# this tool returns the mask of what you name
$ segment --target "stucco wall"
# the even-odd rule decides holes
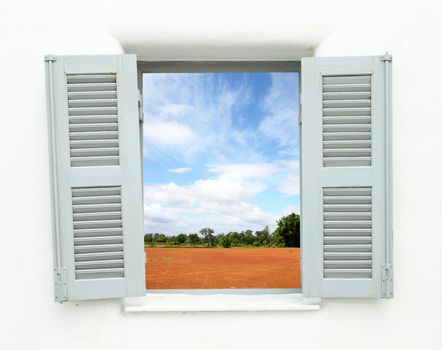
[[[441,349],[442,304],[439,294],[442,289],[441,228],[442,196],[441,185],[442,118],[440,109],[442,72],[441,23],[442,7],[438,1],[411,2],[320,0],[303,1],[168,1],[120,2],[80,0],[73,2],[49,1],[29,1],[1,2],[0,9],[1,66],[0,103],[1,118],[0,137],[1,180],[0,229],[2,253],[0,257],[1,274],[0,349],[7,349],[263,349],[297,348],[302,349]],[[49,180],[43,56],[48,53],[62,54],[137,53],[140,59],[296,59],[309,55],[328,56],[382,54],[387,50],[394,55],[394,150],[394,242],[395,300],[325,300],[321,311],[305,312],[122,314],[119,301],[106,301],[57,304],[53,302],[52,259],[50,223]]]

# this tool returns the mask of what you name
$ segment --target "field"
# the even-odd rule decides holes
[[[252,288],[300,288],[300,248],[232,248],[228,249],[222,248],[145,248],[147,253],[146,274],[146,289],[209,289]]]

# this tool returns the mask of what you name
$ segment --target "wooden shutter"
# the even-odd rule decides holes
[[[136,57],[132,55],[99,56],[46,56],[47,93],[51,160],[55,277],[55,301],[112,298],[141,295],[145,294],[142,191]]]
[[[301,202],[303,294],[310,297],[363,297],[367,298],[392,297],[391,233],[390,136],[390,82],[391,56],[336,58],[306,58],[302,60],[302,127]]]

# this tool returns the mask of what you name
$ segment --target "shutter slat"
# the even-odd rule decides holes
[[[110,203],[106,204],[93,204],[73,205],[73,213],[87,213],[98,212],[117,211],[121,211],[121,204],[119,203]]]
[[[75,157],[75,159],[72,159],[72,166],[94,166],[98,163],[102,166],[108,166],[117,165],[119,161],[119,157],[117,156],[98,156],[96,157]]]
[[[371,90],[371,86],[370,82],[365,84],[324,84],[323,87],[323,91],[324,93],[329,92],[343,92],[347,93],[362,92],[370,92]]]
[[[366,196],[367,198],[371,198],[371,190],[370,188],[362,187],[341,187],[327,188],[327,187],[323,189],[323,193],[325,197],[334,196],[351,196],[352,198],[362,196]]]
[[[345,149],[324,149],[324,156],[327,157],[341,158],[342,157],[363,157],[363,159],[365,159],[370,156],[371,156],[371,151],[370,149],[358,148],[349,148]]]
[[[360,108],[323,108],[323,116],[369,116],[371,113],[371,108],[369,107],[362,107]],[[77,112],[80,113],[80,111]]]
[[[69,108],[92,108],[97,109],[95,108],[110,107],[117,107],[117,99],[115,98],[103,98],[99,99],[75,99],[69,100],[68,104]]]
[[[352,91],[351,92],[352,88],[346,88],[350,90],[349,91],[337,92],[324,92],[323,95],[323,99],[324,101],[331,100],[359,100],[370,99],[371,97],[371,92],[369,91]]]
[[[74,221],[78,221],[77,222],[81,221],[102,220],[110,220],[121,219],[121,211],[104,211],[100,212],[90,212],[74,213],[73,215]]]
[[[324,124],[323,128],[323,132],[370,132],[371,130],[371,125],[369,124],[354,124],[346,123],[348,124],[339,123],[337,124]]]
[[[368,196],[355,195],[354,197],[350,198],[349,198],[344,195],[345,196],[333,195],[327,195],[329,196],[324,196],[324,204],[370,204],[372,199]]]
[[[76,271],[76,278],[79,279],[87,279],[108,278],[123,278],[124,276],[124,268],[110,268],[108,269],[99,269],[85,270],[81,270],[81,269]]]
[[[104,195],[100,197],[93,196],[87,197],[88,196],[77,198],[73,198],[73,203],[74,205],[79,204],[94,204],[109,203],[107,204],[116,203],[121,203],[121,197],[118,195]]]
[[[370,228],[364,229],[356,228],[358,229],[337,228],[329,229],[324,228],[323,232],[325,237],[326,236],[371,236],[371,230]]]
[[[72,84],[86,84],[109,83],[116,83],[116,74],[68,74],[66,78],[67,80],[68,88]]]
[[[342,251],[340,252],[324,252],[324,260],[370,260],[372,256],[372,252],[358,252]]]
[[[333,157],[333,159],[328,159],[324,160],[324,166],[332,167],[336,167],[349,166],[349,163],[351,163],[351,166],[367,166],[371,164],[371,157],[356,157],[349,155],[351,156],[343,157]]]
[[[115,259],[117,260],[112,260],[102,261],[98,260],[96,261],[80,261],[75,263],[75,266],[77,270],[89,270],[107,268],[122,268],[124,267],[124,263],[122,259]]]
[[[356,220],[358,221],[362,220],[367,221],[371,220],[371,211],[365,212],[356,212],[352,211],[344,212],[340,211],[336,212],[328,211],[330,212],[324,212],[323,216],[324,220],[331,221],[351,221]]]
[[[359,268],[364,269],[370,269],[372,265],[372,261],[370,260],[330,260],[324,262],[324,268],[325,270],[330,269],[335,269],[342,268],[346,269],[350,268],[357,269]]]
[[[324,227],[325,229],[334,228],[353,229],[366,228],[371,228],[371,221],[327,221],[325,222],[324,223]]]
[[[82,116],[70,116],[69,119],[69,124],[72,125],[78,124],[99,123],[117,123],[118,121],[118,116],[116,115],[84,115]]]
[[[352,203],[350,204],[324,204],[323,208],[324,212],[355,212],[371,212],[372,208],[370,204],[356,204]]]
[[[69,131],[72,132],[80,132],[99,131],[117,131],[118,129],[118,124],[116,123],[88,123],[84,124],[70,124]]]
[[[109,244],[122,244],[123,242],[123,237],[121,236],[100,236],[96,237],[92,236],[87,236],[89,237],[75,237],[74,239],[75,245],[79,246],[80,245],[90,245]]]
[[[93,148],[114,147],[118,147],[118,139],[107,139],[103,140],[71,140],[70,142],[71,150],[77,149],[80,148]]]
[[[333,149],[344,148],[355,148],[360,149],[362,148],[367,149],[367,148],[371,150],[371,141],[369,140],[341,140],[335,141],[337,140],[334,140],[330,141],[324,141],[323,144],[323,150],[331,148]]]
[[[115,252],[111,252],[89,253],[83,253],[75,254],[75,261],[82,261],[86,262],[86,261],[107,260],[124,259],[124,255],[123,251],[117,251]]]
[[[324,126],[328,124],[371,124],[371,117],[369,116],[325,116],[327,117],[323,117],[323,122]]]
[[[74,232],[74,237],[77,238],[99,237],[106,236],[122,236],[122,228],[109,228],[87,229],[75,229]]]
[[[105,99],[115,99],[115,106],[116,104],[117,94],[116,90],[116,86],[114,84],[113,89],[109,89],[108,91],[104,90],[100,91],[101,90],[82,90],[78,91],[68,92],[68,99],[72,102],[78,100],[91,100],[100,99],[98,100]]]
[[[363,269],[357,268],[359,269],[325,269],[324,272],[324,277],[327,278],[346,278],[344,279],[353,278],[371,278],[372,276],[372,270],[370,269]]]
[[[106,228],[121,227],[122,223],[122,220],[101,220],[99,221],[90,221],[78,222],[74,222],[74,229],[83,229],[102,228]]]
[[[117,107],[107,107],[103,106],[105,107],[72,107],[68,108],[69,116],[94,115],[117,115],[118,110]]]
[[[323,136],[324,141],[336,141],[353,140],[357,141],[362,140],[370,140],[371,138],[371,133],[369,132],[325,132],[324,131]]]
[[[115,82],[113,83],[82,83],[68,84],[67,87],[68,93],[77,92],[84,94],[84,93],[92,91],[96,91],[100,92],[105,91],[109,91],[113,92],[116,91],[116,84]]]
[[[324,243],[327,244],[371,244],[371,236],[324,236]]]
[[[116,243],[115,244],[111,244],[89,245],[75,245],[75,253],[90,253],[109,252],[116,252],[123,251],[123,244],[120,244]]]
[[[109,147],[105,148],[80,148],[72,149],[70,153],[72,157],[84,157],[103,156],[118,156],[119,151],[117,147]]]
[[[323,77],[323,84],[326,85],[332,85],[339,84],[343,85],[352,84],[370,84],[372,78],[368,75],[349,75],[347,76],[327,76]]]
[[[330,244],[330,242],[324,240],[325,245],[324,246],[324,252],[371,252],[372,248],[372,244]]]
[[[325,108],[349,108],[353,107],[358,108],[369,107],[371,106],[371,102],[369,98],[367,99],[337,99],[329,100],[325,99],[325,95],[324,97],[323,106]]]
[[[94,132],[70,132],[69,136],[71,140],[81,140],[85,141],[100,140],[118,140],[118,132],[116,131],[98,131]]]

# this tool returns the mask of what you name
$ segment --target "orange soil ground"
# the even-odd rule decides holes
[[[145,248],[147,253],[146,274],[146,289],[206,289],[213,288],[217,289],[236,288],[300,288],[300,248],[294,248],[161,248]]]

